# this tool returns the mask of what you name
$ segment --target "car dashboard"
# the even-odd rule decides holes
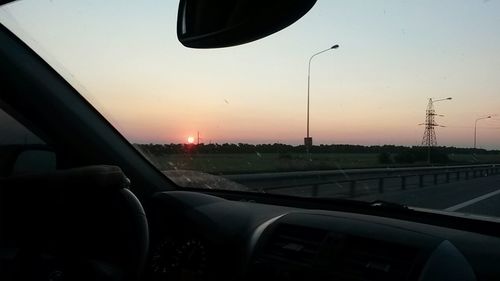
[[[250,202],[228,200],[215,196],[194,192],[173,191],[157,193],[147,206],[151,238],[150,257],[146,272],[147,280],[247,280],[265,279],[280,280],[492,280],[500,275],[500,271],[495,262],[500,260],[500,239],[492,236],[437,226],[370,215],[335,211],[311,210]]]

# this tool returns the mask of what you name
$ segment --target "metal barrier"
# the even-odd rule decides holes
[[[228,178],[244,184],[251,182],[258,186],[259,181],[266,184],[259,188],[265,192],[273,192],[284,189],[305,188],[309,188],[310,192],[309,196],[316,197],[319,195],[321,189],[330,186],[342,186],[347,192],[346,197],[355,197],[359,195],[358,189],[361,183],[366,182],[371,182],[375,184],[377,188],[372,188],[370,193],[385,193],[390,180],[394,180],[398,181],[397,190],[406,190],[409,186],[412,179],[417,188],[421,188],[425,186],[451,182],[492,175],[496,175],[500,173],[500,165],[490,164],[485,165],[454,166],[432,167],[403,168],[387,169],[361,169],[337,171],[328,171],[285,173],[272,174],[250,175],[242,175],[239,181],[236,175]],[[299,178],[302,176],[305,181],[309,178],[309,182],[305,182],[296,184],[291,183],[273,184],[273,182],[291,180]],[[321,179],[324,175],[342,177],[337,179]],[[394,188],[394,183],[393,181],[390,187]],[[428,182],[430,178],[430,185]]]

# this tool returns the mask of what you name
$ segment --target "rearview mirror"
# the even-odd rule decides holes
[[[179,40],[184,46],[194,48],[217,48],[233,46],[250,42],[270,35],[292,24],[308,12],[315,4],[317,0],[180,0],[177,23],[177,35]]]

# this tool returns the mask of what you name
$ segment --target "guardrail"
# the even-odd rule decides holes
[[[308,190],[309,194],[303,190],[304,195],[315,197],[319,195],[321,189],[327,189],[332,193],[331,189],[336,187],[339,194],[346,197],[355,197],[367,193],[385,193],[389,187],[391,191],[396,190],[404,190],[413,185],[419,188],[426,186],[463,180],[485,176],[500,174],[500,165],[490,164],[484,164],[482,165],[470,165],[427,167],[395,168],[359,169],[324,171],[316,171],[236,175],[224,176],[227,178],[245,185],[254,187],[266,192],[275,192],[281,190],[300,189],[304,189]]]

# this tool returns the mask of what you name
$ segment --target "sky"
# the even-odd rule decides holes
[[[0,21],[26,42],[64,77],[133,143],[182,143],[199,132],[202,142],[286,143],[301,144],[306,132],[307,66],[310,55],[339,43],[340,48],[326,52],[314,58],[311,68],[310,128],[314,143],[420,145],[424,130],[425,111],[429,98],[453,97],[451,101],[436,102],[437,122],[447,127],[436,128],[438,145],[469,147],[473,144],[474,123],[477,118],[488,115],[494,118],[478,121],[478,147],[500,149],[500,21],[500,1],[493,0],[347,1],[319,0],[309,13],[289,27],[264,39],[236,47],[204,50],[190,49],[181,45],[176,38],[177,1],[116,1],[22,0],[3,6],[0,10]]]

